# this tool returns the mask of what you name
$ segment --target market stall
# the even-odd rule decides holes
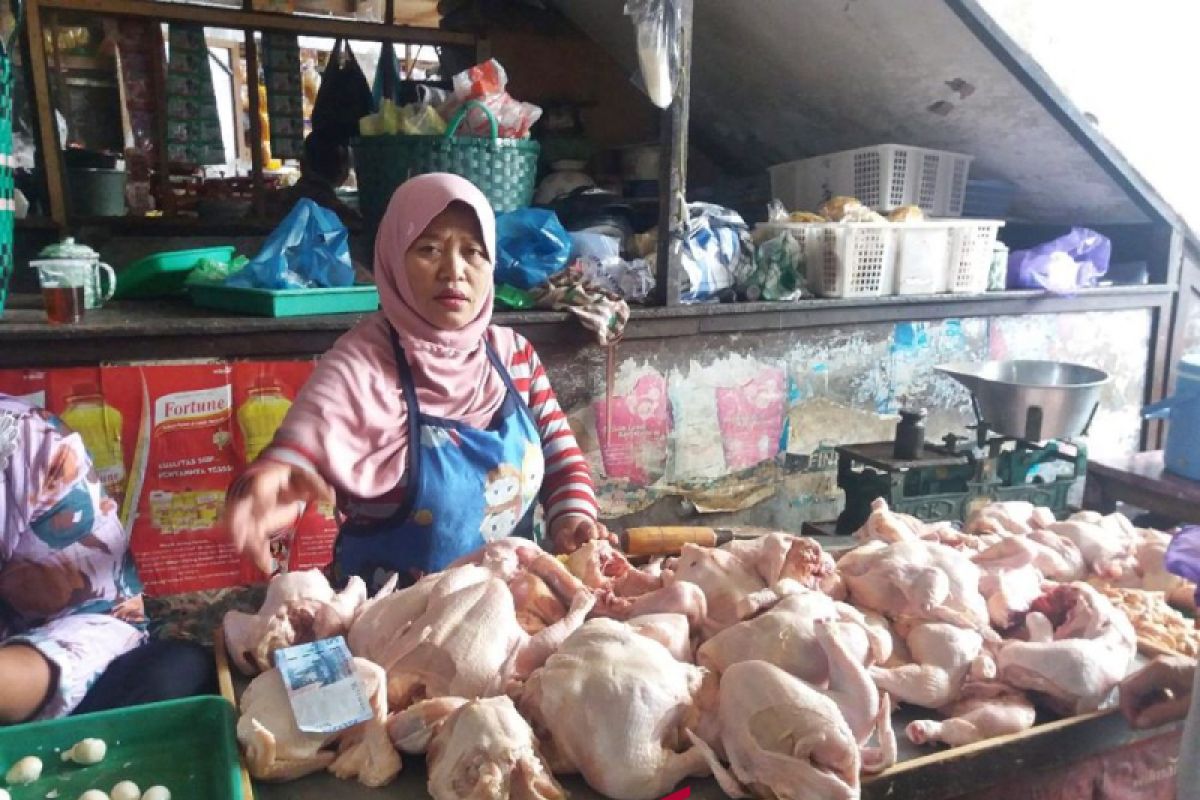
[[[85,717],[0,736],[3,767],[37,751],[45,776],[12,796],[67,797],[127,780],[169,786],[174,797],[464,796],[482,774],[501,796],[647,798],[687,789],[694,795],[921,797],[1164,796],[1173,782],[1180,725],[1135,732],[1112,707],[1116,682],[1157,654],[1197,655],[1190,585],[1168,572],[1163,556],[1195,481],[1175,474],[1149,483],[1139,466],[1163,440],[1141,409],[1169,394],[1176,359],[1196,337],[1179,286],[1192,280],[1182,223],[970,1],[923,0],[917,15],[880,0],[813,4],[801,21],[780,3],[760,3],[753,15],[715,1],[518,4],[395,2],[194,4],[117,0],[28,0],[19,21],[15,62],[26,109],[17,137],[15,243],[0,250],[0,391],[58,415],[77,430],[126,532],[158,637],[214,643],[224,702],[116,714],[93,732]],[[341,519],[329,502],[312,502],[259,566],[235,552],[218,524],[231,485],[271,443],[323,354],[380,308],[371,262],[376,230],[394,190],[412,176],[445,170],[470,179],[497,213],[495,321],[536,347],[604,519],[626,553],[589,543],[572,560],[503,539],[425,578],[426,589],[334,588],[312,570],[330,566]],[[355,687],[312,727],[275,657],[294,645],[315,682]],[[111,752],[93,765],[59,760],[57,751],[101,735]],[[745,742],[756,726],[788,763],[773,774]],[[1166,516],[1155,531],[1115,513],[1117,499]],[[488,490],[538,494],[522,463]],[[199,735],[214,743],[205,774],[186,768]],[[835,731],[829,753],[805,744],[814,730]],[[161,744],[175,725],[191,728],[175,750]],[[551,523],[542,519],[538,544],[552,548]],[[521,516],[497,500],[494,517]],[[590,668],[612,664],[608,684]]]

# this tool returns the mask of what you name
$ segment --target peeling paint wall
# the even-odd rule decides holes
[[[804,520],[828,520],[837,514],[840,492],[836,487],[834,445],[891,439],[900,406],[913,405],[928,408],[927,440],[937,440],[948,433],[963,435],[974,420],[967,391],[932,368],[938,363],[1031,357],[1096,365],[1113,375],[1092,428],[1088,449],[1096,457],[1137,450],[1151,322],[1150,311],[1137,310],[859,326],[852,330],[823,329],[633,341],[618,348],[614,382],[606,394],[604,352],[543,348],[542,356],[592,467],[605,516],[633,521],[696,521],[765,524],[797,529]]]

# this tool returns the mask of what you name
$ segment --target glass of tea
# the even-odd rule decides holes
[[[65,259],[59,262],[41,261],[38,265],[39,280],[48,321],[52,324],[71,324],[81,322],[85,312],[85,290],[91,274],[85,265]]]

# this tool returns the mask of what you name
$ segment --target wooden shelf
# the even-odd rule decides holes
[[[152,0],[36,0],[41,8],[149,18],[165,22],[192,22],[214,27],[276,31],[326,37],[343,37],[369,41],[386,41],[422,44],[475,47],[478,39],[472,34],[406,26],[394,26],[379,22],[366,22],[328,17],[308,16],[171,2],[156,2]]]
[[[355,314],[310,316],[278,319],[231,315],[195,308],[183,300],[117,302],[88,314],[80,325],[52,326],[46,323],[39,296],[13,295],[0,325],[0,368],[91,364],[112,361],[118,353],[121,360],[175,359],[199,357],[300,357],[321,354],[363,316]],[[753,303],[634,308],[624,336],[626,341],[741,332],[830,328],[952,318],[1168,308],[1176,290],[1169,286],[1139,286],[1086,290],[1072,297],[1057,297],[1035,292],[1004,292],[967,296],[954,295],[841,299],[812,299],[789,303]],[[589,335],[564,311],[497,312],[495,322],[516,328],[534,343],[589,345]]]

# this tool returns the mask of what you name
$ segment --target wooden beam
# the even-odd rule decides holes
[[[261,113],[258,48],[253,29],[245,28],[246,80],[249,104],[252,190],[254,217],[261,220],[265,215],[266,198],[265,193],[263,146],[262,148],[263,135]],[[240,102],[236,109],[240,113]]]
[[[26,7],[26,21],[28,28],[29,57],[33,80],[33,93],[39,122],[41,159],[44,170],[51,217],[59,226],[65,225],[67,216],[65,196],[64,166],[48,76],[48,63],[40,9],[37,0],[31,0]]]
[[[691,60],[692,48],[693,0],[680,0],[680,72],[671,105],[662,113],[659,188],[660,205],[658,230],[659,234],[656,267],[656,294],[663,305],[672,306],[680,303],[681,265],[675,255],[686,235],[688,218],[686,201]]]
[[[476,37],[472,34],[409,26],[387,26],[382,24],[324,17],[311,17],[299,15],[145,0],[29,0],[31,6],[122,16],[146,17],[163,22],[194,23],[214,27],[276,31],[331,38],[341,37],[367,41],[388,41],[440,45],[475,46]]]

